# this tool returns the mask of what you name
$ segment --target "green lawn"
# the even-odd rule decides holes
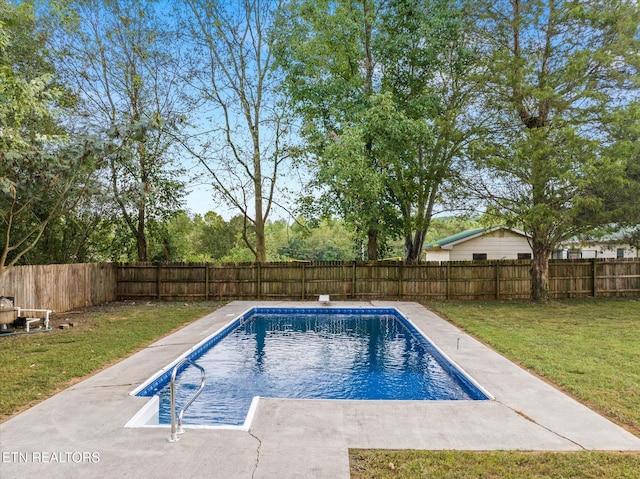
[[[72,328],[28,335],[0,336],[0,423],[14,414],[50,396],[56,392],[129,355],[188,322],[195,320],[216,309],[220,303],[207,302],[187,304],[181,303],[113,303],[81,312],[59,314],[53,316],[54,325],[60,322],[75,322]]]
[[[566,453],[506,451],[475,452],[465,451],[400,451],[350,450],[351,479],[423,479],[427,478],[450,479],[638,479],[640,469],[640,454],[631,453],[597,452],[590,451]]]
[[[429,307],[504,355],[550,381],[579,400],[640,436],[640,299],[611,299],[606,300],[575,300],[542,304],[512,302],[476,303],[441,303],[428,305]]]
[[[430,303],[428,307],[509,358],[548,380],[585,404],[640,436],[640,299],[592,299],[553,302],[549,304],[533,304],[529,302],[455,302]],[[396,451],[350,450],[352,478],[531,478],[640,478],[640,455],[636,453],[617,453],[595,452],[564,453],[431,451]]]

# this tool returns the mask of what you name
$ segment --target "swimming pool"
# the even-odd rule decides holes
[[[458,368],[405,317],[396,308],[252,308],[232,321],[220,331],[189,350],[172,364],[185,357],[195,360],[207,370],[207,385],[202,394],[185,413],[184,424],[201,426],[242,425],[247,423],[248,411],[255,407],[256,396],[295,399],[416,400],[485,400],[489,398],[471,378]],[[169,393],[170,365],[133,392],[138,396],[157,397],[157,412],[152,420],[164,425],[170,422]],[[185,367],[176,378],[176,402],[179,408],[192,395],[199,385],[199,371],[192,367]]]

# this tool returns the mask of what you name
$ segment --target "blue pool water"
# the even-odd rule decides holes
[[[253,397],[308,399],[404,400],[481,400],[487,398],[396,310],[360,310],[336,312],[328,309],[287,311],[255,308],[189,355],[205,368],[207,385],[202,393],[184,414],[184,424],[215,425],[242,425]],[[176,403],[180,408],[200,385],[200,371],[188,365],[176,378]],[[170,423],[168,374],[166,373],[137,395],[159,394],[160,399],[160,424]]]

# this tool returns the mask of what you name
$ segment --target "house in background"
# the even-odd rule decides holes
[[[589,236],[578,238],[574,238],[562,243],[559,249],[551,256],[555,259],[608,258],[636,258],[640,257],[638,245],[631,244],[630,240],[636,232],[628,229],[619,231],[614,233],[597,237]]]
[[[423,260],[428,261],[454,261],[477,260],[526,259],[531,259],[532,253],[527,234],[519,230],[502,226],[494,226],[469,230],[426,244],[423,248]]]

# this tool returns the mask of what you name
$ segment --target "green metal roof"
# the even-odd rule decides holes
[[[424,244],[424,249],[434,248],[443,246],[452,243],[456,242],[463,239],[477,235],[496,228],[495,226],[490,227],[478,228],[464,231],[448,237],[434,241],[425,245]]]

